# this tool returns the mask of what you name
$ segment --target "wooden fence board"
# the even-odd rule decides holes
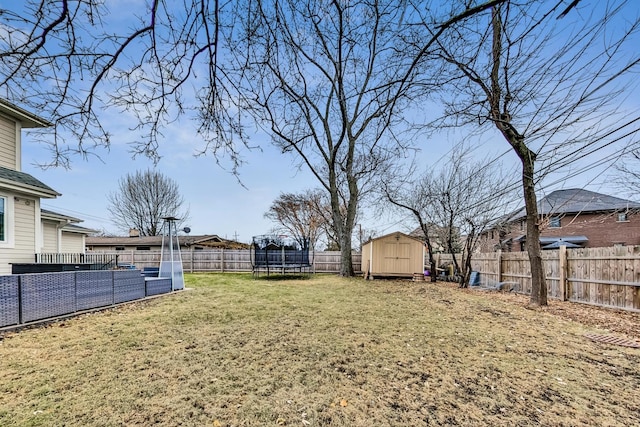
[[[619,308],[627,310],[640,311],[640,246],[629,247],[589,248],[567,249],[565,265],[566,283],[561,283],[560,272],[560,250],[543,251],[543,262],[549,298],[560,299],[589,304]],[[475,253],[471,260],[473,270],[479,272],[481,283],[495,283],[499,281],[516,282],[515,292],[531,294],[531,277],[527,252],[497,253]],[[223,251],[219,250],[187,251],[182,253],[185,272],[228,271],[251,271],[251,262],[248,250],[227,250]],[[139,268],[159,266],[160,252],[126,251],[118,253],[120,263],[130,263]],[[340,252],[314,252],[312,271],[320,273],[340,273]],[[437,254],[436,258],[440,266],[452,260],[451,254]],[[353,253],[354,270],[359,272],[361,259],[360,253]]]
[[[543,251],[543,264],[549,298],[566,299],[570,301],[635,311],[640,311],[640,246],[593,248],[567,249],[565,265],[566,283],[561,283],[560,250]],[[531,278],[528,257],[525,252],[473,254],[472,265],[474,270],[480,272],[481,282],[487,278],[501,277],[501,281],[518,282],[515,292],[531,294]]]
[[[186,250],[181,252],[183,264],[184,272],[252,272],[252,266],[249,250],[231,250],[214,249],[210,250]],[[140,269],[147,267],[158,267],[161,256],[160,251],[117,251],[109,254],[118,255],[118,264],[131,264]],[[320,273],[339,273],[341,256],[337,251],[312,252],[312,271]],[[355,252],[352,259],[354,271],[359,273],[361,269],[361,254]]]

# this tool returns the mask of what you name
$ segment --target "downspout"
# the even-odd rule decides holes
[[[57,235],[57,239],[56,245],[57,249],[56,250],[58,254],[62,253],[62,229],[66,226],[72,222],[68,219],[63,223],[60,222],[56,227]]]

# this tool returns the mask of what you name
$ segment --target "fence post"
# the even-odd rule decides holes
[[[559,256],[559,290],[561,293],[560,297],[562,301],[567,301],[569,298],[569,293],[567,275],[567,249],[565,245],[561,245],[558,252]]]
[[[189,272],[192,273],[193,273],[193,263],[194,265],[193,259],[194,251],[194,247],[192,244],[190,247],[190,267]]]
[[[497,255],[497,280],[498,282],[502,282],[502,275],[503,277],[502,270],[502,250],[498,248]]]
[[[225,268],[224,263],[225,263],[225,259],[224,255],[225,251],[224,248],[221,248],[221,272],[224,272]]]
[[[311,259],[311,264],[313,272],[315,275],[316,269],[316,254],[314,249],[313,251],[313,255]]]

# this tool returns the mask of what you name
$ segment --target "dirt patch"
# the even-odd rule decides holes
[[[608,331],[612,333],[621,334],[636,340],[640,340],[640,313],[588,305],[579,303],[565,302],[549,299],[549,303],[547,307],[538,308],[538,310],[569,320],[577,322],[583,325]],[[526,308],[529,302],[529,296],[510,293],[498,292],[489,292],[493,298],[513,304],[519,307]],[[467,289],[466,292],[478,292],[475,290],[471,289]]]

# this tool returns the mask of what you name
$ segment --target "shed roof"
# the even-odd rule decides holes
[[[393,232],[388,234],[376,237],[373,237],[367,241],[362,244],[367,244],[370,242],[383,239],[394,236],[403,236],[416,241],[421,244],[425,243],[419,238],[402,232]]]

